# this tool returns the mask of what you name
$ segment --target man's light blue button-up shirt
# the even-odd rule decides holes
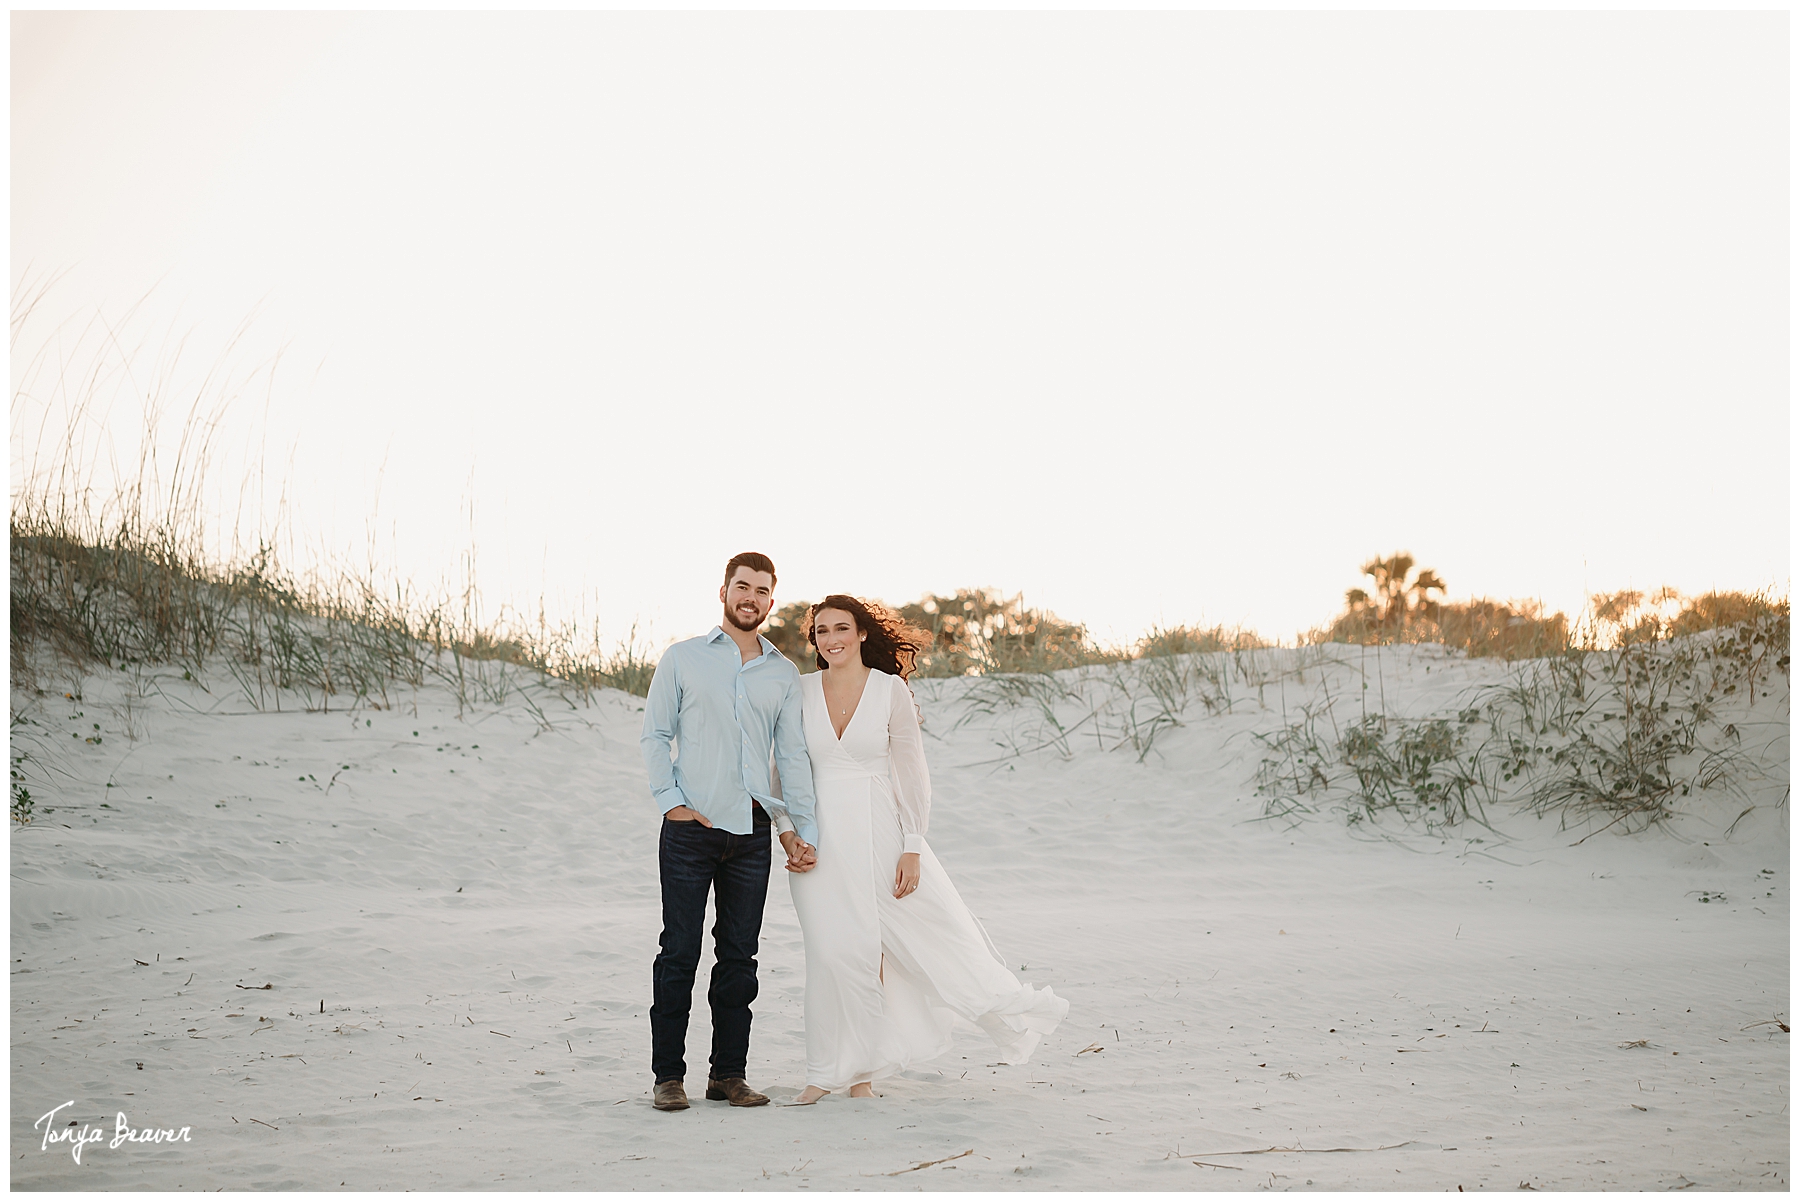
[[[801,839],[817,846],[811,766],[805,745],[798,669],[766,639],[759,638],[763,653],[745,664],[735,642],[717,625],[708,634],[673,644],[659,660],[647,697],[641,744],[654,798],[663,814],[684,803],[721,829],[739,834],[752,834],[752,799],[773,814],[784,809]],[[771,752],[781,780],[780,797],[771,789]]]

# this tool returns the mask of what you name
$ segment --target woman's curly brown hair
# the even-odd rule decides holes
[[[831,609],[850,614],[860,634],[866,636],[861,646],[862,662],[867,666],[907,679],[917,668],[917,658],[921,651],[931,645],[930,634],[906,623],[898,614],[877,602],[865,602],[849,595],[831,594],[812,606],[806,615],[805,630],[808,644],[814,647],[817,667],[822,670],[829,666],[823,656],[818,653],[814,633],[815,616],[822,610]]]

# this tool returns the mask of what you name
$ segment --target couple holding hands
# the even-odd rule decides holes
[[[806,634],[820,671],[805,676],[758,631],[772,609],[777,574],[768,556],[748,551],[729,560],[720,592],[725,620],[706,635],[672,645],[659,661],[648,695],[641,743],[653,794],[664,816],[659,847],[663,924],[650,1013],[656,1109],[685,1110],[686,1035],[709,890],[715,899],[715,963],[708,992],[714,1030],[706,1098],[748,1107],[768,1103],[745,1080],[759,933],[772,864],[771,831],[778,832],[805,945],[806,1086],[794,1102],[808,1105],[834,1090],[874,1097],[871,1082],[948,1051],[957,1015],[985,1029],[1007,1062],[1022,1062],[1068,1012],[1067,1001],[1015,978],[925,842],[931,791],[916,706],[907,681],[921,647],[896,615],[850,596],[830,595],[808,614]]]

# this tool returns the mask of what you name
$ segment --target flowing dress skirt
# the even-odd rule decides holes
[[[790,889],[803,932],[806,960],[805,1016],[808,1084],[832,1091],[888,1076],[950,1050],[953,1019],[960,1016],[987,1031],[1007,1063],[1023,1062],[1068,1012],[1068,1001],[1019,981],[1007,967],[928,846],[921,854],[920,887],[904,900],[893,897],[894,875],[904,841],[888,776],[814,764],[819,862],[810,873],[789,875]]]

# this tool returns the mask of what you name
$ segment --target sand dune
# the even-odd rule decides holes
[[[945,1059],[886,1084],[884,1098],[743,1111],[705,1102],[677,1115],[651,1110],[646,1006],[659,923],[654,814],[638,756],[639,699],[611,692],[591,704],[460,708],[446,691],[425,688],[398,709],[251,713],[227,680],[106,671],[13,703],[36,723],[14,738],[61,774],[36,822],[12,832],[12,1178],[14,1188],[1346,1189],[1788,1187],[1788,1035],[1788,909],[1786,688],[1745,711],[1763,725],[1755,779],[1685,800],[1683,818],[1647,834],[1594,836],[1516,814],[1451,836],[1357,834],[1329,816],[1289,829],[1264,821],[1252,787],[1260,743],[1297,695],[1244,688],[1223,713],[1192,707],[1143,756],[1084,729],[1044,748],[1045,713],[1031,705],[980,707],[968,681],[921,683],[936,788],[931,843],[1019,975],[1072,1000],[1071,1015],[1028,1066],[997,1066],[974,1030]],[[773,881],[768,906],[749,1077],[781,1101],[802,1086],[802,947],[784,880]],[[1507,666],[1388,648],[1378,685],[1391,711],[1436,713]],[[79,1159],[31,1123],[60,1104],[53,1125],[103,1128]],[[133,1128],[190,1129],[187,1142],[109,1146],[120,1111]],[[709,1030],[699,1004],[688,1059],[703,1074]]]

